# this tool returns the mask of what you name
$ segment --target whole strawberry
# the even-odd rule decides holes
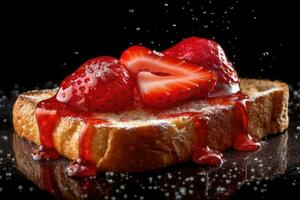
[[[163,53],[166,55],[177,58],[187,60],[191,62],[201,66],[207,69],[214,71],[218,79],[218,81],[213,93],[218,93],[223,96],[226,89],[230,93],[236,93],[239,89],[239,80],[236,72],[233,67],[232,63],[228,60],[221,46],[217,43],[211,40],[206,39],[197,37],[190,37],[181,41],[170,48],[165,50]]]
[[[116,58],[106,56],[91,59],[86,62],[72,74],[65,79],[63,81],[56,96],[57,100],[85,111],[96,111],[105,112],[118,111],[123,109],[132,104],[133,96],[133,83],[128,72],[122,64]]]

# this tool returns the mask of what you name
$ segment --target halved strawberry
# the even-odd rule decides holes
[[[219,92],[222,96],[222,90],[231,90],[230,93],[234,93],[239,91],[239,80],[236,72],[233,67],[231,62],[229,62],[221,46],[217,43],[211,40],[206,39],[197,37],[190,37],[183,40],[170,48],[165,50],[163,54],[173,57],[186,60],[204,67],[204,68],[209,69],[215,72],[215,73],[218,78],[218,82],[215,88],[214,93]]]
[[[200,66],[196,65],[184,60],[182,60],[156,53],[144,47],[138,46],[132,46],[122,53],[120,60],[127,68],[131,74],[135,76],[143,103],[149,106],[158,108],[173,105],[179,102],[195,97],[207,97],[215,85],[216,81],[216,77],[213,72],[207,70]]]
[[[95,58],[86,62],[72,74],[65,79],[61,84],[61,86],[56,96],[56,99],[61,102],[66,103],[82,110],[91,111],[100,111],[104,112],[117,111],[126,107],[132,103],[133,97],[133,82],[126,68],[116,59],[112,57],[104,56],[102,57]]]

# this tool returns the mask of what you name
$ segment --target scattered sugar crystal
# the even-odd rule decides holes
[[[226,188],[221,186],[219,186],[216,188],[216,192],[219,193],[224,193],[226,190]]]
[[[122,190],[126,189],[125,188],[125,185],[121,185],[120,188]]]
[[[186,194],[186,188],[185,187],[181,187],[180,186],[179,191],[181,194],[181,195],[185,196]]]
[[[18,187],[18,190],[22,190],[23,188],[22,184],[21,186],[20,184]]]

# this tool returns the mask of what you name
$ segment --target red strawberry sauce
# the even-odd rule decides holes
[[[82,129],[79,140],[78,159],[70,163],[66,170],[69,176],[92,176],[96,175],[96,167],[92,160],[92,154],[91,145],[94,132],[95,134],[95,129],[94,125],[98,124],[109,123],[108,121],[94,118],[93,117],[91,112],[84,112],[68,105],[57,101],[55,97],[53,97],[39,103],[36,110],[36,118],[39,126],[41,146],[33,152],[33,158],[37,160],[46,160],[59,158],[59,154],[54,149],[53,133],[56,126],[61,117],[66,117],[70,116],[78,118],[84,121],[85,124]],[[213,98],[208,98],[208,100],[211,104],[226,105],[232,105],[234,113],[234,127],[233,131],[234,139],[233,147],[237,150],[244,151],[256,151],[261,144],[252,139],[248,132],[249,117],[248,114],[249,101],[246,96],[241,93],[237,93],[228,96]],[[161,116],[161,118],[168,118],[182,116],[186,116],[193,117],[194,126],[198,135],[198,140],[192,158],[195,163],[203,165],[214,165],[216,166],[222,164],[222,153],[216,150],[211,149],[207,144],[208,140],[207,132],[209,124],[209,119],[201,113],[195,112],[187,112],[183,113],[172,114],[165,116]]]
[[[221,82],[216,85],[218,93],[224,81],[227,85],[231,86],[232,82],[238,84],[237,76],[235,71],[225,70],[231,68],[231,64],[227,62],[225,58],[216,53],[211,55],[211,51],[206,48],[218,49],[223,54],[218,45],[207,41],[200,40],[198,46],[189,42],[199,54],[197,58],[200,63],[199,66],[176,58],[158,56],[153,54],[149,54],[149,50],[142,47],[132,47],[130,52],[128,49],[122,57],[121,55],[121,61],[111,57],[100,57],[87,62],[71,75],[64,80],[58,93],[53,97],[40,102],[37,106],[35,114],[39,130],[41,146],[32,153],[33,159],[38,160],[46,160],[57,159],[60,155],[55,149],[54,137],[53,134],[59,122],[62,117],[75,117],[84,123],[81,130],[78,143],[78,159],[72,162],[67,166],[66,171],[69,176],[92,176],[96,175],[96,166],[93,157],[92,143],[96,129],[95,125],[111,123],[105,120],[95,118],[92,113],[99,112],[105,112],[118,111],[121,109],[130,109],[137,105],[141,105],[140,99],[144,100],[145,107],[150,106],[147,110],[151,109],[156,100],[159,105],[166,102],[167,107],[174,100],[189,100],[195,96],[204,98],[212,105],[229,105],[233,107],[234,118],[232,124],[233,147],[237,150],[244,151],[253,151],[258,149],[261,144],[252,139],[248,132],[249,118],[248,110],[249,106],[249,101],[247,97],[240,92],[217,97],[212,97],[213,87],[216,82],[214,73],[204,70],[201,63],[208,63],[210,68],[212,63],[216,63],[224,68],[219,68],[215,70]],[[161,116],[157,116],[161,118],[169,118],[181,116],[186,116],[191,117],[194,124],[195,132],[198,135],[192,158],[195,163],[203,165],[220,165],[223,161],[221,152],[211,148],[208,141],[208,132],[210,125],[210,120],[202,112],[186,112]],[[192,73],[198,72],[198,76],[190,81],[174,82],[170,83],[165,77],[167,70],[174,70],[174,66],[178,67],[177,71],[188,70]],[[136,66],[132,64],[137,58],[131,55],[141,55],[136,53],[137,49],[139,53],[145,51],[143,59],[146,57],[148,68],[152,68],[155,75],[162,75],[164,82],[157,78],[153,82],[153,74],[147,71],[140,72],[139,70],[144,68],[145,63]],[[136,89],[129,74],[126,70],[137,73],[140,83],[140,94],[133,94]],[[181,51],[185,51],[190,48],[179,48],[173,49],[175,53],[174,57],[178,57],[177,53]],[[177,88],[178,84],[182,88],[187,88],[186,93],[178,92]],[[205,54],[210,54],[208,61],[203,59]],[[161,90],[161,88],[168,88],[171,90],[165,91]],[[131,105],[133,98],[138,100]],[[203,93],[197,93],[199,87],[201,92],[207,91]],[[158,87],[158,85],[165,84],[164,87]],[[164,65],[158,65],[157,62],[161,62]],[[152,98],[155,93],[158,98]],[[225,75],[231,79],[224,79]],[[144,74],[143,79],[140,73]],[[154,107],[152,112],[155,113]],[[138,72],[134,72],[136,68]],[[162,103],[162,99],[166,99]],[[149,78],[151,74],[152,79]]]
[[[249,115],[248,116],[249,101],[243,93],[239,92],[240,93],[232,94],[227,96],[207,99],[212,105],[216,104],[221,105],[232,105],[234,114],[233,132],[234,140],[233,145],[234,149],[241,151],[254,151],[258,149],[261,143],[255,141],[248,133]],[[198,134],[198,139],[192,158],[195,163],[203,165],[213,165],[217,166],[223,163],[222,153],[216,150],[212,149],[208,146],[208,132],[209,120],[203,113],[199,112],[186,112],[182,113],[179,113],[161,116],[161,118],[169,118],[183,116],[187,116],[192,117],[195,129],[196,134]]]
[[[36,111],[36,119],[38,124],[40,135],[41,146],[32,153],[33,159],[38,160],[45,160],[56,159],[60,157],[59,153],[54,149],[54,145],[53,134],[59,120],[63,117],[74,117],[79,118],[85,123],[81,131],[79,140],[78,151],[78,160],[74,161],[68,165],[67,170],[68,175],[75,176],[91,176],[96,175],[96,167],[92,160],[92,155],[91,144],[95,129],[94,125],[106,123],[110,123],[106,120],[98,119],[93,117],[91,112],[86,112],[75,108],[71,106],[57,101],[55,96],[45,100],[38,103]]]

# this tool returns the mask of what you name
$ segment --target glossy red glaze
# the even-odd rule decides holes
[[[33,159],[36,160],[54,160],[59,158],[60,156],[60,155],[55,149],[51,148],[45,148],[45,147],[41,145],[39,148],[33,150],[32,154],[31,154]]]
[[[78,145],[78,155],[79,161],[74,162],[69,165],[67,170],[69,175],[76,176],[90,176],[96,174],[96,167],[92,160],[92,152],[91,147],[92,139],[94,135],[95,131],[94,125],[108,123],[108,121],[100,119],[94,118],[92,112],[85,112],[69,105],[62,103],[57,101],[55,96],[51,98],[40,102],[37,106],[36,113],[36,117],[39,129],[40,135],[41,146],[37,149],[33,151],[32,155],[33,159],[38,160],[44,160],[55,159],[59,158],[59,153],[54,149],[54,145],[53,134],[56,127],[58,121],[63,117],[74,116],[72,117],[80,118],[85,124],[82,129],[79,140]]]
[[[233,122],[233,126],[232,133],[234,137],[233,146],[236,150],[243,151],[255,151],[260,147],[260,143],[256,141],[249,135],[248,131],[249,117],[248,113],[249,103],[247,96],[240,92],[238,93],[221,97],[211,98],[206,99],[210,104],[215,105],[224,105],[233,106],[234,117]],[[211,149],[208,145],[208,127],[209,119],[199,112],[185,112],[181,113],[178,113],[163,115],[160,116],[160,118],[172,118],[184,116],[191,117],[193,118],[194,125],[196,134],[198,134],[198,140],[196,143],[195,151],[192,158],[194,162],[199,164],[206,165],[218,165],[222,164],[222,154],[216,150]]]
[[[100,124],[102,123],[106,123],[106,121],[102,120],[92,120],[94,121],[90,121],[86,122],[81,131],[79,142],[79,153],[78,151],[79,156],[78,157],[86,161],[92,161],[92,152],[93,152],[91,148],[92,148],[92,139],[96,130],[94,123]]]
[[[257,150],[260,146],[261,145],[260,143],[255,141],[249,134],[239,134],[235,140],[233,146],[236,150],[243,151],[253,151]]]
[[[206,117],[200,114],[200,115],[195,116],[194,121],[193,120],[196,133],[198,136],[198,140],[196,144],[195,152],[193,154],[192,158],[195,163],[205,165],[219,165],[223,163],[222,156],[222,154],[215,150],[216,151],[211,150],[208,145],[208,127],[209,119]]]
[[[219,165],[223,163],[222,157],[221,153],[215,150],[211,150],[208,146],[207,142],[208,140],[208,127],[209,119],[201,113],[199,112],[185,112],[181,113],[178,113],[163,115],[160,116],[161,119],[167,118],[184,117],[192,117],[196,134],[198,135],[198,140],[194,143],[196,144],[194,152],[192,158],[195,163],[203,165]]]
[[[207,165],[218,166],[222,164],[223,162],[222,155],[220,152],[212,150],[208,147],[197,147],[192,157],[193,161],[194,162],[201,165]]]
[[[126,109],[137,108],[144,108],[151,111],[156,112],[155,108],[150,106],[153,100],[147,105],[142,104],[141,97],[137,88],[132,88],[131,80],[124,79],[128,74],[124,68],[125,75],[120,77],[116,77],[114,86],[100,83],[90,92],[84,93],[91,90],[85,90],[80,93],[72,91],[70,98],[74,100],[70,103],[68,93],[64,93],[64,89],[74,86],[82,86],[81,75],[85,75],[85,71],[94,66],[93,62],[96,61],[92,59],[92,63],[88,62],[64,81],[59,93],[51,98],[38,103],[36,111],[36,119],[39,127],[41,146],[32,155],[35,160],[46,160],[59,158],[59,154],[54,149],[55,146],[53,136],[57,124],[62,117],[75,117],[81,119],[84,123],[80,135],[78,143],[78,159],[67,166],[66,171],[69,176],[96,176],[96,166],[93,160],[92,142],[96,130],[95,125],[110,122],[93,117],[93,113],[97,110],[101,112],[120,110],[118,108]],[[195,46],[194,42],[188,42],[188,46],[179,46],[167,51],[175,57],[178,57],[177,53],[184,53],[182,59],[191,60],[195,63],[204,63],[206,68],[212,68],[219,79],[214,92],[208,91],[201,95],[193,97],[188,96],[182,100],[187,100],[204,98],[212,105],[228,105],[233,107],[232,133],[233,137],[233,147],[238,150],[243,151],[253,151],[258,149],[260,144],[253,139],[248,132],[249,118],[248,112],[249,102],[247,96],[240,92],[234,93],[240,89],[238,85],[239,81],[237,75],[231,64],[226,58],[223,51],[217,43],[197,38],[188,41],[196,40],[202,43]],[[209,120],[204,113],[198,112],[184,112],[159,116],[160,118],[191,117],[193,121],[196,134],[198,139],[194,143],[192,159],[195,163],[203,165],[219,165],[223,162],[221,153],[216,150],[209,147],[208,136]],[[127,101],[116,101],[105,109],[101,98],[95,103],[100,94],[107,90],[110,86],[111,92],[105,92],[105,99],[104,103],[110,102],[112,96],[120,96]],[[160,70],[156,70],[152,62],[147,68],[154,70],[154,74],[164,78],[169,75],[170,70],[157,66]],[[185,51],[190,51],[189,44],[193,47],[195,52],[200,52],[192,56]],[[119,63],[113,62],[112,64],[116,69],[123,68]],[[190,63],[182,69],[193,68],[199,68]],[[82,95],[85,97],[87,104],[80,104]],[[116,73],[108,73],[103,77],[109,76],[115,77]],[[237,86],[234,90],[227,90],[228,86],[232,87]],[[110,60],[114,58],[101,57],[101,60],[106,59]],[[128,95],[121,92],[128,89]],[[159,94],[165,97],[165,91]],[[96,74],[93,79],[99,78]],[[157,89],[154,83],[153,90]],[[125,86],[118,81],[126,83]],[[177,85],[184,85],[182,82]],[[210,52],[212,48],[215,52]],[[205,90],[209,87],[203,87]],[[122,107],[113,106],[118,105]]]

